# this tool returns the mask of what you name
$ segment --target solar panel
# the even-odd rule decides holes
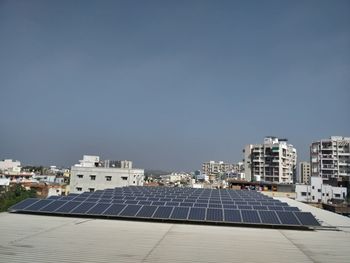
[[[9,209],[12,210],[21,210],[29,206],[30,205],[34,204],[36,202],[40,200],[36,198],[28,198],[30,199],[26,199],[16,204]]]
[[[53,199],[43,199],[45,200],[41,200],[32,204],[33,205],[30,205],[23,209],[25,211],[37,211],[42,208],[54,201]]]
[[[319,224],[312,214],[299,211],[298,207],[290,207],[287,203],[265,196],[258,192],[252,191],[220,189],[201,189],[154,187],[124,187],[112,189],[101,190],[91,193],[87,192],[67,196],[51,197],[43,200],[35,199],[28,199],[11,207],[8,211],[17,212],[60,214],[97,216],[102,217],[133,217],[145,219],[177,220],[187,222],[198,222],[214,224],[241,224],[276,225],[288,227],[315,226]]]
[[[214,222],[222,221],[223,219],[223,211],[222,209],[208,208],[207,211],[206,216],[206,220],[211,221],[216,221]]]
[[[175,219],[187,219],[187,218],[189,211],[190,208],[188,207],[174,207],[173,211],[170,217],[170,218]]]
[[[86,214],[95,215],[100,215],[106,210],[107,210],[108,207],[112,205],[110,204],[102,203],[98,203],[100,204],[97,204],[89,210]]]
[[[277,214],[282,224],[291,225],[300,225],[299,221],[298,221],[293,212],[280,211],[276,211]]]
[[[188,216],[189,221],[190,220],[201,221],[205,220],[206,210],[205,208],[196,208],[192,207],[194,208],[190,208],[190,212]]]
[[[277,216],[275,211],[266,211],[262,210],[257,212],[259,213],[261,220],[261,222],[265,224],[277,224],[277,225],[281,224]]]
[[[108,209],[103,212],[104,215],[112,216],[116,216],[120,214],[119,213],[128,205],[122,204],[112,204]]]
[[[157,208],[157,206],[142,206],[142,207],[136,215],[137,217],[148,218],[152,217],[152,216]]]
[[[258,211],[252,210],[241,210],[242,218],[242,222],[245,223],[257,223],[257,224],[261,223],[259,216],[257,212]]]
[[[56,210],[54,211],[57,213],[67,213],[74,209],[75,208],[82,203],[80,202],[71,201],[69,202],[68,202]]]
[[[319,223],[311,213],[307,212],[294,212],[294,214],[298,219],[302,225],[313,226],[317,226],[321,225]]]
[[[60,207],[68,202],[68,201],[57,200],[53,202],[46,206],[41,209],[39,209],[39,211],[44,212],[52,212],[56,210]]]
[[[229,222],[241,222],[242,220],[240,210],[226,209],[224,209],[224,221]]]
[[[123,216],[131,216],[131,217],[135,216],[138,211],[141,207],[141,205],[127,205],[127,207],[118,215]]]
[[[169,218],[170,215],[174,207],[166,206],[161,207],[161,205],[155,212],[153,216],[153,218],[161,218],[165,219]]]
[[[71,211],[70,214],[84,214],[94,206],[96,205],[96,203],[88,202],[84,202],[82,203]]]

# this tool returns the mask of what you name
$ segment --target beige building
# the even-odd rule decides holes
[[[299,165],[299,182],[303,184],[309,184],[310,182],[311,172],[310,163],[308,162],[300,162]]]
[[[318,141],[312,143],[310,147],[311,171],[311,176],[316,176],[321,177],[324,179],[336,178],[339,180],[349,179],[350,175],[350,137],[335,136],[331,136],[329,139],[325,139]]]
[[[245,178],[249,181],[262,181],[280,183],[291,183],[296,182],[296,172],[297,152],[293,145],[287,143],[287,139],[279,139],[276,137],[266,137],[263,144],[248,145],[243,149],[244,159]]]
[[[224,163],[223,161],[211,161],[207,162],[204,162],[202,165],[202,173],[207,175],[210,176],[216,176],[220,174],[229,172],[233,169],[233,165],[228,163]]]
[[[144,169],[126,168],[132,166],[132,162],[128,161],[123,161],[123,168],[119,168],[109,165],[112,163],[118,163],[118,161],[100,161],[99,156],[92,156],[84,155],[83,160],[80,160],[80,163],[71,167],[71,173],[69,189],[71,193],[80,193],[88,191],[90,192],[111,188],[129,186],[142,186],[144,181]]]

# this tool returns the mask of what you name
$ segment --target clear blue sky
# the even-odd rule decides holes
[[[242,160],[242,149],[246,143],[261,143],[265,134],[287,138],[297,148],[300,160],[308,159],[308,148],[311,141],[335,135],[350,136],[350,1],[333,0],[297,1],[206,1],[202,0],[192,1],[57,1],[0,1],[0,89],[1,93],[0,158],[20,159],[24,164],[69,165],[77,162],[85,154],[96,154],[105,159],[132,159],[137,167],[185,170],[199,169],[203,161],[216,160],[235,162]]]

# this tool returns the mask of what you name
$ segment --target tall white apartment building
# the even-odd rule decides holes
[[[297,152],[293,145],[287,143],[287,139],[279,139],[276,137],[266,137],[263,144],[247,145],[244,149],[244,163],[246,180],[257,181],[262,181],[280,183],[292,183],[296,181],[296,172]]]
[[[80,163],[71,167],[70,188],[70,193],[80,193],[88,191],[90,192],[111,188],[129,186],[142,186],[144,181],[144,169],[136,169],[132,168],[132,162],[128,161],[100,161],[99,156],[92,156],[84,155],[83,160],[80,160]],[[120,167],[115,167],[115,164],[119,164]]]
[[[335,136],[331,136],[329,139],[325,139],[318,141],[312,143],[310,147],[311,176],[316,176],[320,177],[324,179],[337,178],[338,180],[342,180],[349,179],[350,175],[350,137]]]
[[[300,162],[299,165],[299,175],[298,182],[302,183],[303,184],[309,184],[310,182],[311,172],[310,163],[308,162]]]
[[[203,174],[207,174],[209,176],[215,176],[220,174],[221,173],[226,173],[232,170],[233,169],[233,165],[222,161],[210,161],[208,162],[204,162],[202,165],[202,172]]]

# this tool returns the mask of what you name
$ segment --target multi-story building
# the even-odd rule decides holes
[[[325,139],[318,141],[312,143],[310,147],[311,175],[320,177],[326,179],[336,178],[341,181],[342,180],[349,180],[350,174],[350,137],[332,136],[328,139]]]
[[[310,168],[310,163],[308,162],[300,162],[299,165],[299,177],[297,181],[303,184],[309,184],[310,182],[311,171]]]
[[[322,177],[310,177],[310,184],[297,184],[295,189],[296,195],[296,200],[304,202],[321,203],[327,203],[332,200],[344,200],[347,195],[347,187],[335,187],[331,185],[324,183]]]
[[[117,163],[117,161],[100,161],[100,158],[97,156],[90,156],[84,155],[83,160],[80,160],[80,163],[75,165],[71,167],[70,186],[70,193],[81,193],[87,191],[93,192],[93,191],[106,189],[107,188],[111,188],[127,186],[142,186],[144,181],[144,169],[122,168],[118,168],[106,164],[110,163]],[[127,166],[132,166],[130,160]]]
[[[233,165],[228,163],[224,163],[223,161],[211,161],[207,162],[204,162],[202,165],[202,173],[207,175],[210,176],[215,176],[226,173],[232,171],[233,167]]]
[[[287,139],[279,139],[276,137],[266,137],[263,144],[247,145],[244,149],[244,160],[245,176],[246,180],[271,182],[282,183],[292,183],[296,181],[296,171],[297,153],[293,145],[287,143]]]

